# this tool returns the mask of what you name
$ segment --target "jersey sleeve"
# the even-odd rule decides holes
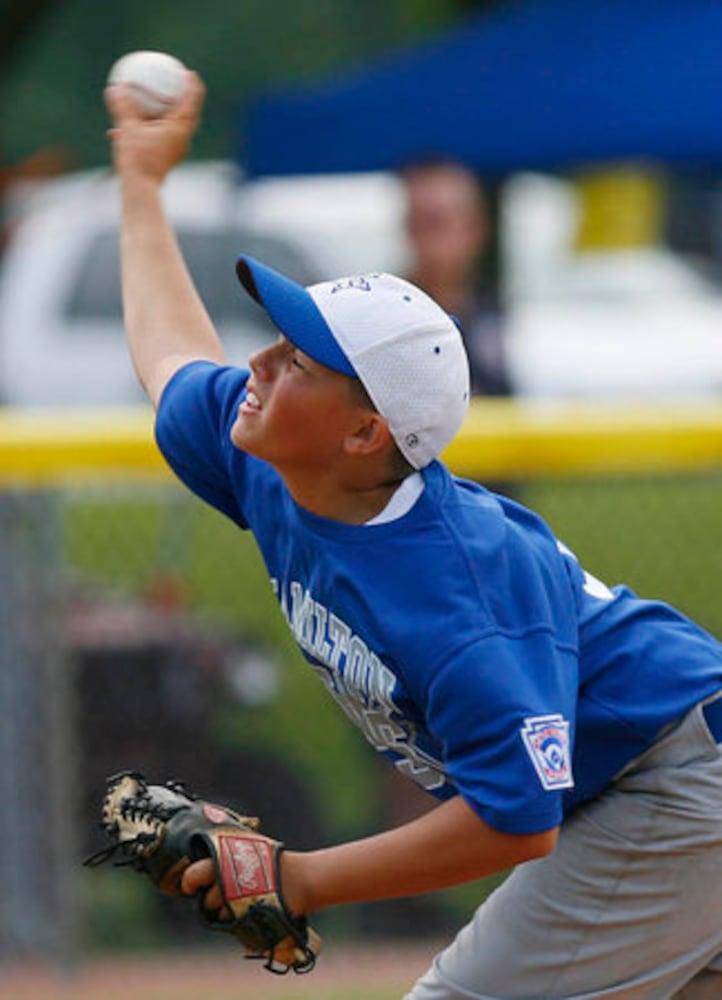
[[[188,364],[175,373],[163,391],[156,416],[155,435],[160,450],[180,480],[202,499],[228,516],[244,529],[247,525],[237,499],[238,491],[233,477],[242,474],[243,455],[230,442],[230,429],[245,389],[248,372],[242,369],[220,366],[211,362],[199,361]]]
[[[496,632],[481,638],[449,658],[433,675],[426,693],[428,726],[444,750],[444,767],[454,786],[484,821],[495,828],[507,833],[532,833],[550,829],[562,822],[562,794],[573,786],[572,761],[577,675],[577,658],[574,650],[558,645],[549,629],[539,628],[514,636]]]

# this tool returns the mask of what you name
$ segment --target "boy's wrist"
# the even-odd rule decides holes
[[[280,885],[284,903],[291,915],[296,918],[308,915],[312,910],[308,891],[304,883],[304,862],[307,856],[301,853],[283,850],[279,858]]]

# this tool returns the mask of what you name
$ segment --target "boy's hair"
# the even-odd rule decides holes
[[[406,459],[393,441],[389,454],[391,475],[394,481],[401,481],[416,470]],[[379,413],[365,387],[359,378],[348,377],[349,389],[353,402],[362,407],[369,409],[375,413]]]

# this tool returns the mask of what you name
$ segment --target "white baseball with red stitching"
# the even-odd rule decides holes
[[[144,117],[151,118],[160,117],[169,111],[184,92],[187,78],[187,70],[183,63],[175,57],[166,53],[148,50],[140,50],[129,53],[117,60],[111,68],[108,78],[108,84],[121,84],[127,87],[136,105]]]

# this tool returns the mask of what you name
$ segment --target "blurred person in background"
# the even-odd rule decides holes
[[[494,234],[488,196],[477,174],[466,165],[456,160],[439,157],[413,161],[399,170],[406,194],[405,228],[410,256],[407,278],[442,306],[459,324],[469,360],[472,395],[487,397],[509,397],[514,395],[514,387],[509,371],[504,341],[505,319],[491,272],[490,261]],[[513,498],[520,499],[519,483],[484,480],[487,488]]]
[[[440,158],[414,162],[399,171],[407,196],[405,224],[411,258],[407,279],[423,290],[459,322],[470,362],[472,393],[485,396],[507,396],[513,393],[505,356],[503,316],[494,291],[484,273],[491,245],[492,227],[486,194],[476,174],[462,163]]]

